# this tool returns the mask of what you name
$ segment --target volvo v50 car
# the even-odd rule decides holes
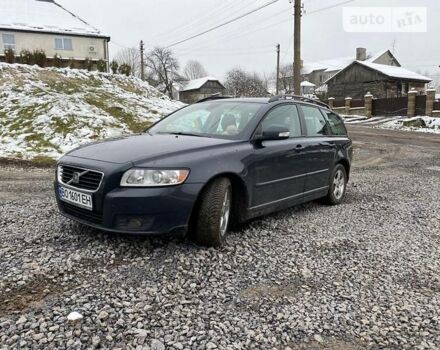
[[[271,98],[210,98],[174,112],[151,126],[145,133],[117,138],[80,147],[64,155],[58,163],[55,190],[58,206],[63,215],[84,224],[103,230],[122,233],[190,235],[199,244],[211,246],[223,245],[228,230],[252,218],[322,197],[330,204],[338,204],[343,201],[349,176],[352,156],[352,143],[341,118],[322,103],[300,97],[284,95]]]

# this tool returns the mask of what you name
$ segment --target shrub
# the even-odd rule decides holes
[[[68,66],[70,69],[74,69],[76,66],[76,60],[75,62],[74,58],[70,58],[68,62]]]
[[[22,50],[20,53],[20,63],[29,65],[33,65],[34,63],[34,57],[32,53],[28,50]]]
[[[47,63],[47,58],[46,54],[43,50],[39,49],[41,50],[36,49],[32,54],[33,56],[33,62],[39,66],[43,68],[46,67]]]
[[[115,60],[113,60],[110,65],[111,70],[113,74],[117,74],[118,72],[119,65],[117,61]]]
[[[88,71],[92,71],[93,67],[93,62],[90,58],[86,58],[84,62],[85,67]]]
[[[57,68],[61,68],[63,65],[63,63],[60,55],[56,54],[55,54],[53,58],[53,66]]]
[[[119,73],[124,75],[129,76],[131,73],[131,66],[127,64],[124,63],[119,66]]]
[[[100,59],[97,63],[97,68],[99,72],[107,72],[107,62],[102,59]]]
[[[5,62],[10,64],[15,63],[16,59],[14,50],[9,48],[4,50],[5,58]]]

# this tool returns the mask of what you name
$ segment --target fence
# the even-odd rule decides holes
[[[352,100],[351,101],[351,108],[359,108],[364,107],[365,103],[364,99],[354,99]]]
[[[349,115],[365,115],[366,117],[377,116],[385,116],[389,117],[396,116],[406,116],[410,117],[418,115],[426,115],[440,117],[440,101],[435,101],[435,89],[430,89],[426,90],[426,94],[422,95],[413,89],[409,91],[408,96],[403,97],[375,99],[370,93],[366,94],[364,99],[359,99],[353,100],[349,98],[342,100],[336,100],[330,97],[328,101],[329,106],[336,111],[342,114]]]
[[[372,116],[394,116],[407,115],[408,107],[408,97],[399,97],[397,98],[390,98],[372,99]]]
[[[426,113],[426,106],[427,96],[425,95],[420,95],[416,96],[416,115],[425,115]]]

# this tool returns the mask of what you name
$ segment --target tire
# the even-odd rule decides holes
[[[226,243],[226,236],[231,219],[232,199],[232,188],[230,180],[226,178],[218,178],[209,183],[202,193],[196,211],[194,219],[192,237],[196,244],[211,247],[220,247]]]
[[[347,174],[345,168],[342,164],[337,164],[333,170],[329,182],[329,190],[327,195],[323,200],[328,204],[333,205],[337,205],[343,202],[346,193],[347,181]]]

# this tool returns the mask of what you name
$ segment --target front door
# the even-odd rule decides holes
[[[253,160],[248,166],[251,178],[253,179],[253,189],[251,197],[251,210],[263,209],[274,206],[283,205],[287,202],[293,204],[301,202],[304,189],[305,178],[304,174],[307,172],[304,166],[304,154],[303,143],[305,139],[302,135],[299,114],[296,105],[288,103],[278,106],[269,111],[263,120],[261,126],[263,131],[278,126],[287,127],[290,131],[290,135],[289,139],[264,141],[260,144],[255,145]]]

